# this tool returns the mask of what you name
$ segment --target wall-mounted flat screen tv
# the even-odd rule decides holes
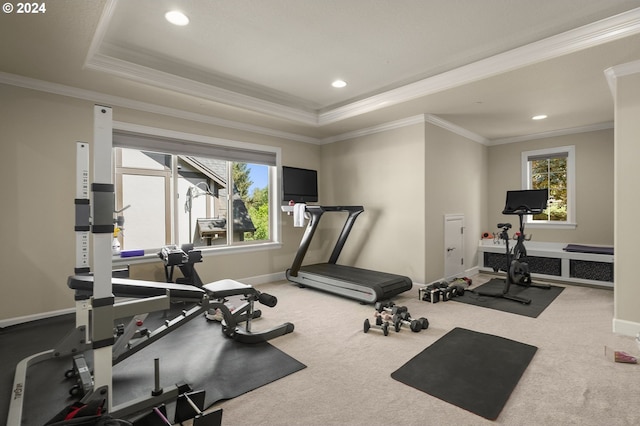
[[[318,202],[318,196],[317,171],[307,169],[284,166],[282,167],[283,191],[283,202],[287,202],[292,201],[296,203]]]

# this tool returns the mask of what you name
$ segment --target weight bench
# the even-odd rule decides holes
[[[258,301],[265,306],[274,307],[277,303],[277,298],[266,293],[262,293],[251,286],[229,279],[225,279],[206,284],[201,287],[183,284],[163,283],[137,280],[113,278],[112,283],[113,294],[116,296],[142,298],[146,299],[157,296],[169,294],[170,300],[196,303],[197,305],[177,318],[168,322],[140,341],[140,346],[144,346],[167,334],[176,327],[189,321],[204,312],[208,320],[212,318],[218,308],[222,315],[222,330],[225,335],[243,343],[260,343],[289,333],[294,330],[294,325],[288,322],[276,327],[259,332],[251,332],[251,320],[261,316],[261,310],[254,310],[254,302]],[[76,300],[90,298],[93,292],[93,275],[75,275],[68,278],[68,286],[76,292]],[[227,297],[240,296],[244,303],[232,312],[225,304]],[[129,345],[126,354],[118,355],[117,362],[135,353],[134,346]],[[243,322],[247,322],[243,328],[238,325]]]
[[[294,325],[288,322],[266,330],[258,332],[251,332],[251,321],[261,316],[261,310],[254,310],[254,302],[258,301],[265,306],[274,307],[277,303],[277,298],[266,293],[262,293],[251,286],[229,279],[223,279],[202,286],[210,300],[208,304],[209,308],[206,316],[209,320],[213,318],[217,309],[222,315],[222,330],[225,335],[243,343],[260,343],[290,333],[294,330]],[[240,296],[244,303],[232,312],[226,304],[231,296]],[[237,326],[241,322],[246,322],[244,327]]]

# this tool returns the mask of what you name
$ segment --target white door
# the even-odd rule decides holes
[[[458,214],[446,214],[444,220],[444,243],[445,241],[444,252],[445,260],[444,275],[445,279],[463,276],[465,271],[464,256],[464,215]]]

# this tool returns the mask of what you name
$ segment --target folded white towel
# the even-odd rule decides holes
[[[304,203],[296,203],[294,206],[293,212],[294,218],[294,227],[302,227],[304,226],[305,216],[305,212],[306,204]]]

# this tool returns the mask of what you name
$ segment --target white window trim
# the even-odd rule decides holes
[[[124,122],[114,121],[112,125],[113,130],[140,134],[157,137],[181,140],[189,142],[206,143],[218,146],[268,152],[275,154],[276,160],[275,167],[277,171],[281,170],[281,159],[282,151],[280,147],[271,146],[218,138],[134,124]],[[203,256],[234,253],[245,253],[273,249],[278,249],[282,247],[282,222],[280,212],[281,179],[278,172],[269,174],[270,186],[273,190],[269,201],[270,211],[274,213],[270,214],[270,225],[271,241],[252,244],[230,245],[202,249]],[[152,260],[156,262],[158,258],[156,253],[147,253],[140,257],[122,259],[114,257],[113,265],[124,265],[136,263],[144,263]]]
[[[522,185],[522,189],[530,189],[530,169],[529,158],[533,156],[543,156],[563,153],[567,153],[567,200],[568,214],[567,221],[562,222],[552,221],[534,221],[530,220],[529,216],[525,216],[525,222],[527,227],[532,228],[574,229],[577,227],[576,216],[576,186],[575,163],[575,146],[565,146],[536,150],[522,152],[521,157]]]

